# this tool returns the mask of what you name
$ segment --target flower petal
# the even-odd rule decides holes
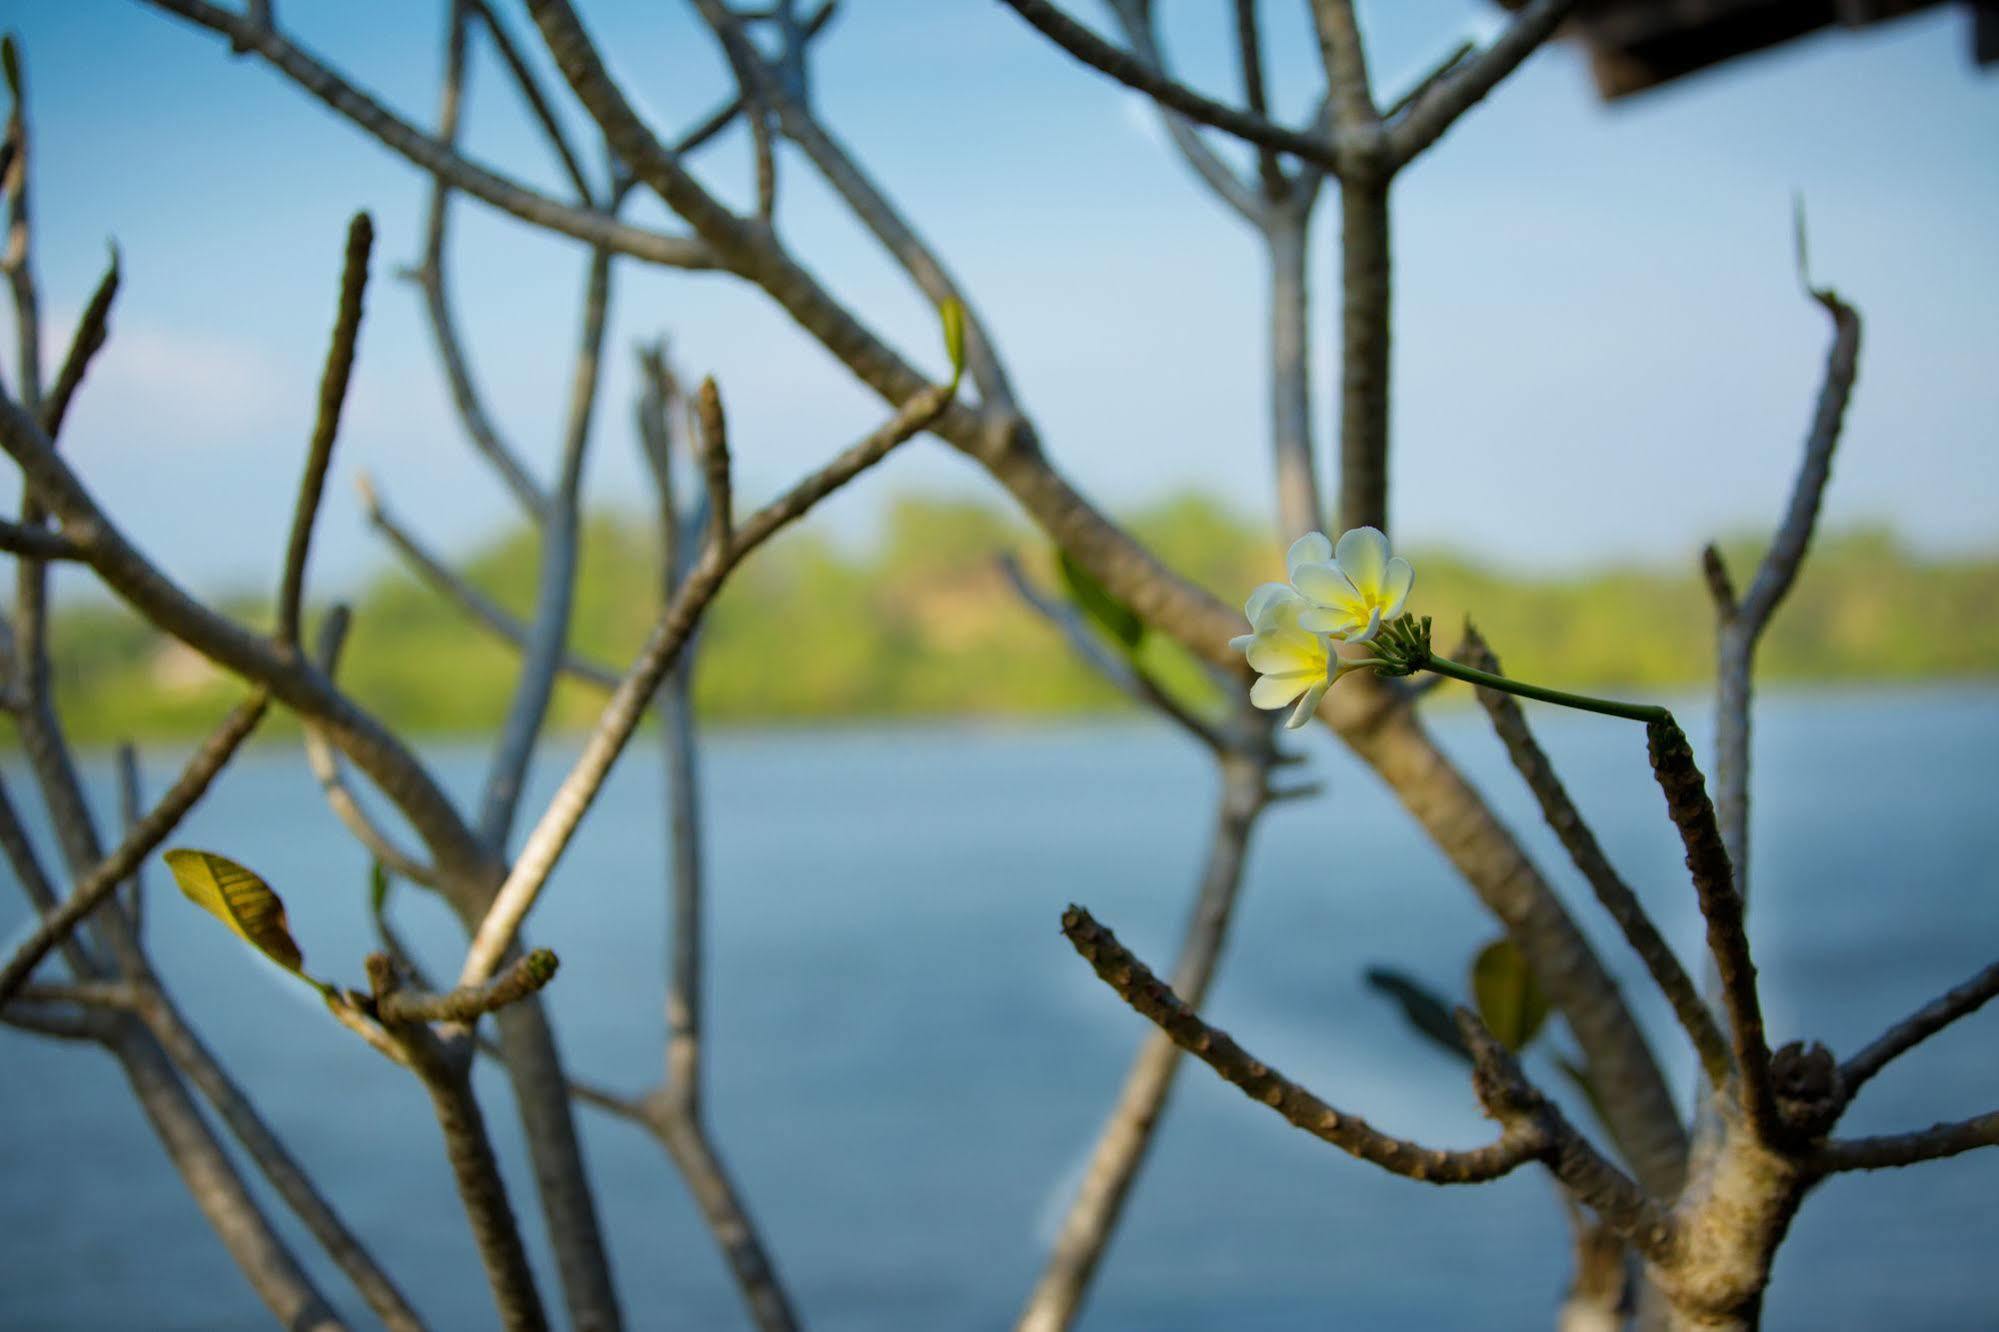
[[[1325,607],[1316,607],[1301,612],[1298,617],[1298,627],[1305,631],[1330,634],[1339,637],[1360,626],[1361,622],[1350,607],[1331,608]]]
[[[1257,637],[1253,634],[1236,636],[1228,641],[1228,647],[1233,651],[1246,651],[1255,641]]]
[[[1294,541],[1287,552],[1286,561],[1287,572],[1294,575],[1300,565],[1308,563],[1320,563],[1330,560],[1333,555],[1333,545],[1325,534],[1312,530]]]
[[[1331,681],[1322,679],[1306,690],[1292,714],[1285,723],[1286,729],[1298,729],[1307,723],[1315,713]]]
[[[1257,587],[1251,594],[1245,606],[1245,615],[1253,627],[1262,629],[1264,618],[1272,608],[1287,601],[1300,600],[1299,594],[1286,583],[1268,582]]]
[[[1341,569],[1359,592],[1370,599],[1383,601],[1383,581],[1390,554],[1389,542],[1385,535],[1376,528],[1370,526],[1350,530],[1342,535],[1337,545],[1335,558]]]
[[[1303,563],[1292,570],[1292,581],[1305,598],[1318,605],[1337,608],[1350,607],[1359,612],[1362,602],[1356,588],[1336,562]]]
[[[1393,620],[1401,614],[1413,584],[1413,568],[1406,559],[1396,557],[1388,560],[1384,580],[1384,600],[1388,603],[1383,612],[1384,619]]]
[[[1248,648],[1246,654],[1249,665],[1262,674],[1325,673],[1328,653],[1324,640],[1316,635],[1287,631],[1257,636]]]
[[[1381,607],[1375,606],[1370,609],[1369,620],[1364,629],[1356,633],[1348,635],[1346,641],[1353,643],[1362,644],[1372,641],[1379,632],[1383,619]]]
[[[1275,709],[1284,707],[1300,694],[1315,686],[1315,677],[1308,673],[1263,675],[1251,686],[1250,699],[1255,706],[1266,709]],[[1323,674],[1317,678],[1323,681]]]

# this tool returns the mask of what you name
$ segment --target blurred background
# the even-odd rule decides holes
[[[1815,552],[1761,655],[1754,932],[1775,1037],[1815,1036],[1843,1053],[1994,955],[1999,773],[1999,304],[1999,81],[1975,66],[1972,7],[1946,4],[1857,29],[1830,27],[1605,103],[1588,53],[1564,43],[1540,52],[1403,178],[1396,215],[1394,535],[1418,567],[1415,608],[1449,627],[1470,610],[1516,674],[1666,699],[1703,748],[1713,629],[1695,558],[1714,539],[1747,569],[1787,499],[1829,337],[1793,266],[1793,197],[1807,208],[1813,276],[1860,307],[1867,340]],[[1148,957],[1169,953],[1201,857],[1213,782],[1202,755],[1119,705],[1007,591],[991,556],[1045,546],[981,472],[939,444],[918,441],[754,559],[717,605],[696,692],[712,725],[713,1123],[809,1321],[824,1328],[1004,1327],[1021,1301],[1140,1029],[1055,936],[1061,905],[1082,900]],[[61,347],[116,240],[125,276],[112,334],[64,429],[65,453],[138,545],[194,587],[261,617],[289,522],[349,213],[374,213],[377,278],[309,586],[357,606],[343,679],[470,795],[517,664],[409,578],[367,530],[347,482],[366,470],[401,517],[506,606],[531,603],[535,550],[508,496],[465,446],[412,288],[385,278],[420,255],[424,180],[253,61],[141,4],[20,0],[0,11],[23,45],[34,121],[38,264],[51,344]],[[851,0],[814,50],[817,105],[980,305],[1056,463],[1177,567],[1233,603],[1275,572],[1259,245],[1186,174],[1145,102],[1064,57],[997,4]],[[1087,1328],[1546,1327],[1568,1265],[1561,1209],[1541,1179],[1441,1192],[1382,1177],[1316,1144],[1192,1069],[1090,1304]],[[1259,1055],[1387,1128],[1446,1143],[1485,1137],[1460,1069],[1411,1039],[1360,973],[1390,963],[1452,993],[1492,924],[1376,780],[1327,738],[1299,737],[1327,796],[1276,813],[1255,847],[1238,931],[1209,1007]],[[0,1325],[254,1327],[263,1319],[163,1161],[110,1063],[0,1032]],[[487,1302],[418,1090],[179,901],[155,872],[154,942],[168,981],[330,1193],[443,1328],[481,1326]],[[577,646],[620,662],[653,619],[656,559],[631,421],[633,343],[664,335],[683,377],[716,376],[729,406],[742,502],[756,502],[878,422],[880,405],[753,290],[623,262],[590,465]],[[1779,1257],[1766,1327],[1999,1328],[1990,1208],[1999,1162],[1975,1158],[1828,1185]],[[533,932],[568,964],[548,997],[579,1072],[636,1090],[657,1068],[662,842],[657,762],[634,752],[557,876]],[[488,408],[539,473],[553,469],[578,318],[583,253],[463,200],[454,207],[453,296]],[[351,984],[368,947],[365,855],[332,823],[280,717],[196,814],[182,840],[235,854],[285,892],[306,955]],[[55,637],[62,713],[80,742],[141,741],[153,790],[238,687],[154,635],[79,576],[61,575]],[[652,1144],[594,1120],[588,1140],[634,1325],[731,1326],[740,1315],[722,1265]],[[1634,731],[1596,717],[1539,722],[1609,849],[1686,956],[1700,927]],[[433,120],[442,6],[292,3],[289,33],[419,124]],[[677,129],[734,91],[709,39],[682,6],[599,0],[580,8],[653,125]],[[797,251],[920,364],[940,369],[933,313],[806,170],[786,173],[778,221]],[[1988,1110],[1999,1090],[1989,1014],[1924,1047],[1855,1107],[1852,1132],[1886,1131]],[[1470,0],[1363,0],[1375,80],[1390,97],[1505,13]],[[484,49],[473,71],[467,151],[561,194],[563,180]],[[1435,700],[1442,740],[1548,867],[1563,863],[1482,722],[1447,691]],[[1160,5],[1171,58],[1189,82],[1234,89],[1225,6]],[[1333,409],[1336,206],[1315,225],[1316,405],[1323,459]],[[1302,119],[1317,60],[1299,6],[1266,16],[1275,109]],[[1577,907],[1690,1096],[1670,1022],[1610,932]],[[404,892],[396,908],[435,968],[449,967],[461,938],[435,902]],[[749,203],[749,146],[732,130],[700,167],[724,198]],[[102,810],[115,807],[109,762],[93,747],[85,765]],[[570,758],[560,739],[536,770],[543,798]],[[596,700],[564,693],[557,720],[586,726]],[[0,935],[26,922],[3,897]]]

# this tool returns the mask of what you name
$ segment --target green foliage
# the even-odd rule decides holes
[[[1403,1015],[1412,1028],[1439,1048],[1469,1064],[1471,1055],[1453,1018],[1450,1005],[1425,986],[1404,973],[1386,967],[1371,967],[1364,974],[1368,985],[1392,998],[1400,1005]]]
[[[167,851],[163,857],[183,894],[273,961],[323,992],[329,988],[303,972],[303,957],[289,930],[285,909],[279,896],[254,872],[222,856],[201,850],[182,848]]]
[[[1018,601],[991,563],[994,552],[1012,548],[1045,587],[1063,581],[1040,537],[993,506],[962,500],[907,497],[891,507],[878,539],[861,549],[840,546],[808,527],[785,534],[747,561],[711,611],[700,656],[696,701],[709,721],[759,723],[940,715],[1064,715],[1127,706]],[[1413,610],[1435,617],[1438,651],[1452,652],[1456,625],[1471,611],[1511,674],[1555,687],[1652,694],[1704,685],[1711,675],[1713,621],[1692,556],[1681,570],[1606,568],[1582,577],[1518,577],[1446,552],[1416,550]],[[1999,561],[1921,562],[1877,530],[1821,538],[1795,590],[1776,616],[1759,655],[1759,683],[1895,681],[1999,676]],[[516,656],[399,569],[390,568],[359,592],[341,680],[392,726],[423,734],[486,734],[498,723],[519,672]],[[122,609],[100,604],[65,609],[53,625],[59,707],[82,742],[203,734],[237,699],[235,685]],[[618,667],[630,661],[659,605],[657,542],[639,522],[601,513],[586,523],[575,611],[576,649]],[[1249,521],[1201,497],[1182,497],[1127,515],[1127,524],[1171,565],[1234,606],[1259,582],[1282,576],[1281,552]],[[460,561],[471,580],[517,616],[529,612],[537,558],[533,535],[522,528]],[[1192,704],[1214,690],[1199,664],[1162,635],[1142,634],[1134,657],[1156,682]],[[602,696],[565,683],[553,711],[557,726],[584,727],[596,716]],[[250,624],[270,615],[263,596],[226,607]],[[1732,544],[1725,553],[1744,582],[1759,550]]]
[[[1501,1043],[1516,1053],[1524,1049],[1540,1030],[1548,1017],[1549,1007],[1525,959],[1509,937],[1500,936],[1480,951],[1471,969],[1471,988],[1480,1018]]]
[[[1146,627],[1137,614],[1115,597],[1066,553],[1058,550],[1056,558],[1063,582],[1072,600],[1084,614],[1127,652],[1136,652],[1145,636]]]

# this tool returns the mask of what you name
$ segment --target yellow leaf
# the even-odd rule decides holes
[[[200,850],[181,848],[167,851],[163,856],[184,895],[229,926],[234,932],[286,969],[303,976],[301,952],[290,934],[284,906],[277,894],[254,872],[220,855]]]

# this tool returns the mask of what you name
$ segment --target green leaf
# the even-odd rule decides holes
[[[940,304],[939,311],[942,324],[946,349],[953,372],[952,384],[956,384],[964,371],[966,356],[966,312],[962,303],[955,299],[949,299]]]
[[[18,103],[22,96],[22,79],[18,46],[14,35],[10,32],[0,38],[0,67],[4,67],[4,72],[7,84],[14,100]]]
[[[167,851],[163,857],[184,895],[214,916],[280,966],[304,977],[302,953],[290,934],[282,901],[256,873],[222,856],[199,850],[181,848]]]
[[[1074,603],[1093,621],[1128,652],[1135,651],[1146,634],[1145,625],[1135,612],[1116,598],[1070,557],[1066,551],[1058,551],[1058,564],[1064,582]]]
[[[1448,1004],[1423,985],[1404,974],[1387,968],[1371,967],[1364,973],[1366,984],[1398,1001],[1409,1024],[1440,1048],[1468,1063],[1472,1061]]]
[[[370,859],[370,890],[369,897],[371,914],[378,919],[384,914],[391,886],[391,880],[387,869],[379,859]]]
[[[1523,1049],[1544,1025],[1550,1009],[1526,961],[1509,938],[1503,936],[1485,947],[1474,961],[1471,977],[1472,990],[1481,1020],[1508,1049],[1517,1052]]]

